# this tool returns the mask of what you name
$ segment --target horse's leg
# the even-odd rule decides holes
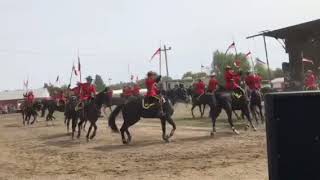
[[[238,121],[239,120],[240,122],[241,118],[234,109],[233,112],[235,115]]]
[[[202,105],[201,104],[197,105],[199,106],[199,108],[201,119],[202,117]]]
[[[250,107],[246,106],[242,108],[242,111],[246,117],[249,122],[250,126],[252,127],[255,132],[256,130],[256,129],[253,124],[252,121],[250,114],[249,108]]]
[[[93,123],[91,121],[90,124],[86,137],[87,139],[88,142],[89,140],[89,136],[93,127]]]
[[[201,113],[201,117],[202,119],[205,112],[206,104],[203,104],[203,109]]]
[[[86,125],[88,120],[86,119],[85,118],[84,123],[82,128],[85,133],[86,130]]]
[[[196,106],[197,105],[193,104],[192,105],[191,111],[193,119],[195,119],[194,112],[193,111]]]
[[[234,126],[232,118],[232,105],[228,103],[225,107],[225,109],[224,107],[226,113],[228,117],[228,121],[230,126],[231,126],[231,128],[235,134],[238,134],[236,135],[240,134],[236,128]]]
[[[165,142],[169,142],[169,138],[166,134],[166,122],[165,118],[161,118],[160,120],[161,120],[162,134],[162,138]]]
[[[78,124],[78,133],[77,138],[80,138],[81,134],[81,131],[82,125],[84,121],[84,117],[80,117],[80,120]]]
[[[264,123],[264,116],[262,111],[262,107],[261,102],[258,106],[260,116],[262,124]]]
[[[96,136],[97,126],[96,124],[97,120],[96,120],[93,122],[92,123],[94,130],[91,136],[90,135],[90,139],[92,139]]]
[[[77,122],[78,118],[74,115],[73,114],[72,121],[72,139],[74,139],[74,134],[76,130]]]
[[[32,120],[31,125],[34,124],[35,120],[36,122],[37,116],[36,114],[32,114],[33,118],[33,122]]]
[[[212,129],[211,136],[214,136],[216,132],[216,127],[215,129],[216,121],[217,118],[221,112],[221,107],[210,107],[210,114],[212,122]]]
[[[128,142],[125,137],[125,136],[124,132],[127,131],[128,127],[127,128],[127,124],[124,118],[124,122],[125,121],[120,129],[120,131],[122,139],[123,144],[127,144]]]
[[[173,136],[176,129],[176,125],[172,118],[171,117],[167,117],[166,119],[168,123],[172,126],[172,129],[169,135],[168,139],[172,137]]]
[[[251,104],[250,105],[250,110],[254,119],[255,119],[257,124],[259,124],[258,119],[256,112],[256,110],[255,105]]]

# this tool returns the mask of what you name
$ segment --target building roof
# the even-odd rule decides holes
[[[316,36],[320,35],[320,19],[318,19],[313,21],[312,21],[283,28],[271,31],[267,31],[263,32],[260,34],[248,37],[246,38],[252,38],[258,36],[266,36],[273,37],[279,39],[286,39],[289,37],[297,37],[295,36],[303,37],[307,37]]]
[[[7,100],[18,100],[23,99],[23,94],[27,91],[23,90],[15,90],[11,91],[1,91],[0,94],[0,101]],[[35,98],[46,98],[50,97],[48,90],[45,88],[39,88],[41,89],[36,89],[32,90],[35,96]]]

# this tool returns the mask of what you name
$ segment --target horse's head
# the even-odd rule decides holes
[[[109,88],[105,88],[105,89],[97,94],[95,98],[95,101],[97,105],[102,106],[103,104],[107,105],[110,104],[112,97],[109,92]]]

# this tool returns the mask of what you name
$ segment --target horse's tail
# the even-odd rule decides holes
[[[115,123],[116,118],[122,109],[124,105],[118,105],[112,112],[109,117],[108,122],[109,127],[110,127],[113,132],[118,133],[119,131],[118,126],[117,128],[116,121]]]

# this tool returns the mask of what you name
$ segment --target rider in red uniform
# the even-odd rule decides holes
[[[246,77],[245,80],[246,85],[248,86],[250,90],[255,90],[257,89],[256,82],[256,78],[252,73],[248,72]]]
[[[132,95],[135,96],[139,96],[140,94],[140,89],[141,89],[139,85],[137,84],[136,83],[133,87],[132,91]]]
[[[147,73],[147,79],[145,80],[145,84],[147,88],[146,99],[149,104],[155,104],[158,109],[159,109],[158,114],[159,117],[164,116],[164,113],[162,107],[162,100],[160,94],[160,90],[157,85],[157,83],[161,80],[161,76],[156,76],[158,75],[154,72],[151,71]]]
[[[92,98],[96,95],[96,89],[95,85],[92,84],[93,79],[91,78],[93,77],[89,76],[86,78],[87,82],[85,83],[80,83],[80,99],[83,100],[88,100]]]
[[[305,86],[306,90],[315,90],[319,89],[317,87],[316,78],[314,74],[311,70],[308,70],[307,73],[305,80]]]
[[[258,72],[257,75],[256,73],[254,77],[255,81],[255,85],[258,90],[260,90],[262,85],[261,86],[262,80],[262,78],[260,74]]]
[[[33,103],[35,98],[33,92],[34,91],[30,91],[23,96],[25,97],[28,104],[32,104]]]
[[[195,92],[197,96],[200,96],[204,94],[205,92],[205,83],[200,79],[199,78],[198,83],[195,84]]]
[[[209,83],[208,86],[208,92],[212,93],[213,92],[216,90],[218,83],[217,79],[216,78],[216,74],[214,73],[212,73],[210,77]]]
[[[229,90],[233,90],[239,86],[235,81],[238,80],[238,77],[236,73],[232,70],[230,66],[226,66],[226,70],[224,75],[226,83],[226,89]],[[236,76],[236,80],[235,78]]]
[[[127,98],[131,96],[132,96],[132,88],[129,86],[124,86],[123,89],[123,94],[122,92],[123,97]]]

